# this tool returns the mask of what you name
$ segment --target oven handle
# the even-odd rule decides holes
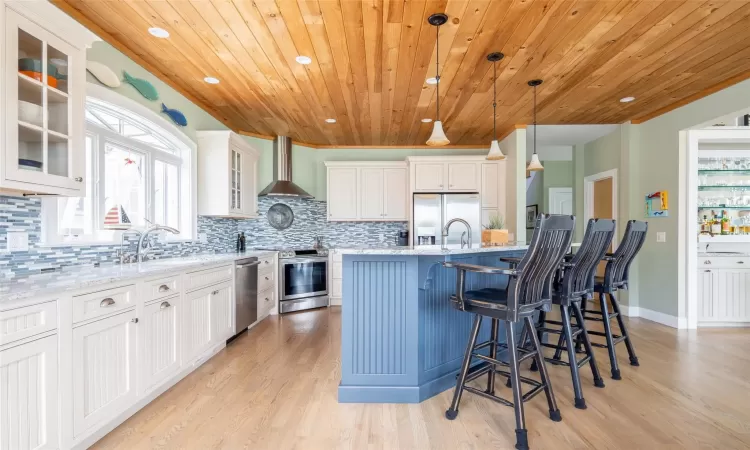
[[[240,265],[236,265],[236,269],[241,269],[249,267],[256,266],[260,264],[260,261],[256,261],[249,263]]]
[[[304,257],[302,258],[296,258],[280,259],[280,263],[283,264],[304,263],[315,262],[328,262],[328,257]]]

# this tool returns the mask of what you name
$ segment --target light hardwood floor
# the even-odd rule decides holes
[[[443,415],[450,402],[452,389],[417,405],[338,404],[336,400],[340,369],[340,309],[334,308],[268,318],[97,443],[96,449],[178,448],[193,449],[366,449],[465,449],[514,448],[514,425],[512,409],[468,393],[464,394],[458,419],[449,422]],[[532,449],[645,449],[750,448],[750,329],[680,331],[641,319],[628,321],[641,364],[640,368],[629,366],[624,345],[617,345],[623,380],[611,381],[606,349],[595,349],[607,388],[594,389],[588,366],[581,370],[588,410],[578,410],[573,407],[569,368],[549,365],[563,420],[559,423],[550,422],[543,394],[526,403],[527,426]],[[499,394],[510,397],[510,390],[500,381]]]

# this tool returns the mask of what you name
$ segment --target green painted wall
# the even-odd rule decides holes
[[[539,213],[545,212],[544,205],[544,178],[546,177],[547,167],[546,163],[543,163],[545,170],[532,173],[533,178],[527,188],[526,195],[526,206],[537,205]],[[526,242],[530,242],[533,234],[533,229],[526,228]]]
[[[566,187],[574,188],[574,165],[573,161],[544,161],[543,182],[543,189],[542,187],[543,196],[542,203],[540,203],[540,212],[550,212],[549,195],[549,188]],[[575,199],[575,188],[573,195]]]

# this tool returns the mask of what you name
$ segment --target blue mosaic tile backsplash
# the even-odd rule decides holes
[[[246,232],[248,248],[279,247],[311,247],[316,236],[321,236],[325,245],[329,247],[372,245],[382,246],[395,245],[396,232],[407,229],[407,222],[326,222],[326,202],[296,199],[282,200],[268,198],[259,198],[260,218],[251,220],[240,220],[199,216],[198,221],[198,233],[206,233],[207,242],[194,241],[166,243],[155,243],[151,256],[158,258],[184,256],[197,253],[234,251],[238,232]],[[47,269],[82,264],[117,262],[119,245],[69,246],[48,247],[41,244],[41,199],[35,198],[0,196],[0,276],[5,277],[21,276]],[[288,204],[296,215],[291,228],[281,231],[272,228],[264,215],[269,207],[278,202]],[[26,231],[29,237],[29,250],[22,252],[7,252],[7,231]]]

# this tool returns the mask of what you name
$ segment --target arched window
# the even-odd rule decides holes
[[[47,204],[45,215],[45,241],[49,243],[112,242],[117,238],[116,231],[125,228],[142,229],[151,222],[174,227],[181,231],[180,238],[194,238],[195,218],[192,194],[192,170],[194,149],[185,143],[185,137],[175,135],[161,117],[137,103],[109,91],[107,98],[87,97],[85,108],[86,132],[86,198],[61,198]]]

